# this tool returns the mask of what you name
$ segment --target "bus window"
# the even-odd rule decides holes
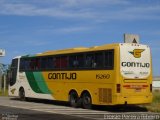
[[[21,58],[20,61],[20,71],[25,71],[30,69],[30,66],[29,59]]]
[[[26,59],[24,60],[25,64],[24,70],[29,70],[30,68],[30,63],[29,59]]]
[[[83,68],[84,66],[84,55],[83,54],[79,54],[78,56],[77,54],[77,64],[78,68]]]
[[[67,68],[68,64],[68,57],[67,56],[63,56],[62,58],[61,56],[60,64],[62,69]]]
[[[56,57],[55,60],[55,67],[56,69],[60,69],[60,57]]]
[[[104,63],[104,61],[103,52],[97,52],[99,53],[95,53],[95,64],[96,66],[94,67],[98,68],[102,68]]]
[[[41,68],[42,70],[46,70],[47,68],[47,58],[45,57],[41,59]]]
[[[35,61],[35,70],[39,70],[40,68],[40,58],[36,58]]]
[[[25,59],[20,59],[20,71],[26,70],[25,69]]]
[[[109,51],[105,51],[105,68],[108,69],[113,69],[114,65],[114,51],[112,50],[107,50]]]
[[[10,84],[11,86],[15,84],[16,82],[17,73],[18,63],[18,59],[13,59],[11,65],[10,78]]]
[[[55,67],[55,63],[54,62],[55,58],[51,57],[48,57],[47,65],[47,69],[54,69]]]
[[[77,60],[77,56],[75,55],[73,55],[69,57],[69,67],[72,68],[77,68],[79,64]]]
[[[84,66],[84,55],[82,54],[76,54],[78,55],[73,55],[69,57],[69,67],[72,68],[83,68]]]
[[[35,59],[31,59],[29,62],[29,68],[30,70],[34,70],[35,68]]]
[[[96,66],[95,59],[94,58],[94,54],[86,54],[85,61],[85,67],[88,68],[95,68]]]

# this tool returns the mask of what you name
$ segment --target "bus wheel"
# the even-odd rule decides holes
[[[20,88],[19,93],[19,97],[21,101],[25,101],[26,100],[24,88]]]
[[[82,107],[85,109],[91,109],[92,105],[92,100],[90,94],[88,92],[84,92],[86,93],[83,93],[82,98]]]
[[[78,94],[74,91],[72,91],[69,95],[69,102],[72,107],[78,107]]]

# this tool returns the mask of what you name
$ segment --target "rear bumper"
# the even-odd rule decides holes
[[[152,102],[152,98],[153,98],[152,94],[148,94],[150,95],[118,95],[112,96],[111,100],[112,101],[108,103],[106,102],[101,102],[97,100],[98,101],[93,102],[93,104],[98,105],[124,105],[126,104],[131,105],[146,104],[150,104]]]
[[[153,96],[151,95],[142,95],[144,96],[140,95],[138,96],[134,95],[136,96],[114,96],[116,97],[112,100],[114,100],[113,103],[113,104],[117,105],[115,104],[145,104],[153,102],[152,101]]]

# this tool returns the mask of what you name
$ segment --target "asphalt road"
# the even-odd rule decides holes
[[[58,114],[51,113],[41,112],[33,110],[29,110],[16,108],[10,107],[0,106],[0,120],[2,119],[3,120],[82,120],[82,118],[81,117],[73,116]],[[88,118],[83,118],[83,120],[88,120]]]
[[[160,113],[159,115],[155,113],[148,112],[146,109],[138,107],[139,106],[126,106],[128,107],[116,106],[112,107],[108,106],[93,106],[93,110],[89,110],[80,108],[74,108],[70,107],[67,103],[62,102],[58,102],[46,100],[37,100],[35,99],[27,101],[21,101],[15,98],[7,97],[0,97],[0,120],[49,120],[96,120],[104,120],[104,119],[108,120],[108,119],[112,120],[116,119],[121,120],[135,120],[133,119],[140,120],[160,120]]]

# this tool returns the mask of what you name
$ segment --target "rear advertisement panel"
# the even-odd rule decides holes
[[[147,45],[133,44],[120,44],[120,70],[123,77],[131,79],[137,79],[135,78],[140,79],[146,78],[150,75],[151,69],[151,60],[150,49]]]

